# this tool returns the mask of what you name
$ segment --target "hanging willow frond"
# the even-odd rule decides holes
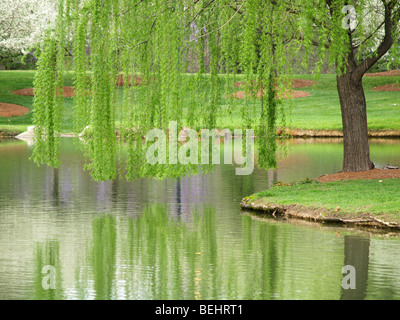
[[[181,170],[176,167],[171,171],[153,168],[153,171],[146,167],[143,139],[148,130],[158,128],[167,132],[171,121],[177,122],[178,130],[186,126],[197,130],[217,128],[221,116],[241,114],[242,129],[254,129],[258,137],[260,162],[264,168],[276,167],[277,129],[279,124],[286,124],[285,107],[280,98],[288,90],[291,70],[290,61],[300,48],[310,55],[317,42],[318,69],[326,57],[329,48],[331,62],[343,71],[345,66],[343,43],[349,40],[349,35],[340,25],[342,18],[341,7],[346,3],[342,0],[320,1],[280,0],[157,0],[151,1],[129,0],[59,0],[59,13],[56,30],[48,33],[42,44],[35,82],[35,107],[36,143],[33,158],[38,164],[58,165],[58,138],[61,127],[60,115],[63,102],[61,94],[64,65],[63,49],[72,41],[75,94],[74,107],[76,134],[87,128],[88,136],[84,145],[88,158],[88,167],[96,180],[113,179],[116,175],[117,151],[125,152],[127,177],[133,179],[152,173],[159,177]],[[233,83],[238,79],[245,80],[245,100],[242,104],[228,97],[234,89]]]

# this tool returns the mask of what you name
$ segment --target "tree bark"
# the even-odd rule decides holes
[[[373,169],[374,165],[370,159],[369,138],[368,132],[366,100],[362,83],[362,79],[355,79],[351,77],[352,72],[347,72],[337,77],[337,84],[341,107],[343,129],[344,149],[343,172],[364,171]]]
[[[390,49],[394,42],[394,30],[399,26],[400,20],[400,9],[397,5],[399,0],[382,0],[384,7],[384,20],[383,24],[385,29],[385,35],[374,54],[369,56],[357,65],[355,57],[359,47],[353,45],[352,33],[350,29],[348,35],[349,39],[348,44],[350,48],[347,58],[345,71],[337,76],[337,84],[341,107],[344,139],[344,151],[343,172],[371,170],[375,167],[370,158],[370,154],[368,136],[366,101],[362,81],[363,75]],[[325,0],[328,6],[333,14],[332,0]],[[372,33],[367,39],[371,37],[374,33]]]

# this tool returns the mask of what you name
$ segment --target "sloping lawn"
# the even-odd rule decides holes
[[[298,75],[294,78],[316,80],[316,86],[298,89],[309,92],[312,96],[298,99],[292,99],[290,103],[284,99],[284,104],[287,110],[288,122],[291,128],[317,130],[342,130],[339,100],[336,88],[336,75],[322,75],[317,79],[310,75]],[[371,89],[377,86],[396,82],[398,77],[365,77],[364,83],[368,106],[368,113],[369,129],[374,130],[400,130],[400,92],[375,92]],[[13,91],[33,87],[34,71],[0,71],[0,102],[22,105],[32,110],[33,98],[14,94]],[[221,100],[225,110],[232,106],[232,113],[220,112],[217,124],[219,128],[240,128],[242,124],[240,116],[240,110],[245,101],[226,97],[224,88],[221,88]],[[23,131],[32,123],[32,111],[22,117],[0,118],[0,131],[8,130]],[[73,98],[65,98],[63,114],[63,132],[71,132],[73,127]],[[261,103],[257,101],[250,106],[255,114],[259,114],[261,107]],[[73,73],[67,73],[65,86],[73,85]]]

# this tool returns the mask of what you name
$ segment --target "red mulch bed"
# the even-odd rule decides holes
[[[370,77],[385,76],[400,76],[400,70],[392,70],[388,71],[375,73],[369,73],[365,74],[366,77]]]
[[[372,89],[373,91],[386,92],[395,92],[400,91],[400,83],[395,83],[393,84],[389,84],[376,87]]]
[[[132,80],[132,76],[128,76],[128,86],[133,86],[131,85],[138,86],[142,85],[143,80],[142,79],[140,76],[135,75],[134,77],[133,75],[133,82]],[[124,80],[124,76],[123,75],[119,75],[117,79],[116,84],[118,86],[124,86],[125,82]]]
[[[324,175],[316,179],[319,182],[330,182],[348,180],[368,180],[375,179],[380,180],[385,179],[400,178],[400,169],[372,169],[372,170],[356,172],[340,172],[328,175]]]
[[[303,91],[299,91],[295,90],[289,93],[285,93],[280,97],[284,99],[295,98],[301,98],[310,96],[310,93]],[[243,91],[239,91],[229,95],[230,98],[244,99],[245,97],[245,92]],[[262,93],[260,92],[257,93],[257,98],[259,98],[260,100]]]
[[[21,116],[29,112],[30,111],[28,108],[21,106],[13,104],[4,103],[0,103],[0,117],[8,117]]]
[[[299,79],[293,79],[293,88],[301,88],[313,86],[315,83],[315,82],[311,80]]]
[[[129,87],[130,86],[134,85],[135,86],[140,86],[144,84],[144,83],[141,77],[135,75],[132,82],[132,76],[128,77],[129,84],[128,82]],[[34,89],[32,88],[25,88],[27,89],[23,89],[15,91],[13,93],[18,95],[27,96],[34,96]],[[62,89],[64,89],[63,96],[66,97],[75,97],[74,91],[75,89],[74,87],[66,86]],[[116,82],[116,86],[124,86],[124,78],[121,74],[117,79]]]
[[[310,93],[303,91],[294,90],[291,92],[286,92],[282,94],[281,98],[285,99],[294,98],[301,98],[310,96]],[[316,83],[315,82],[311,80],[299,79],[293,79],[293,84],[292,88],[294,89],[308,87],[312,86]],[[245,99],[245,92],[243,91],[239,91],[229,95],[230,98]],[[239,82],[235,82],[234,86],[237,88],[241,88],[245,86],[247,82],[243,81],[237,81]],[[257,98],[261,98],[262,94],[261,90],[257,94]]]
[[[312,86],[316,83],[315,82],[311,80],[299,79],[293,79],[292,84],[293,89],[308,87]],[[239,81],[234,84],[236,88],[241,88],[245,86],[247,82],[243,81]]]
[[[34,89],[32,88],[26,88],[28,89],[23,89],[15,91],[13,93],[18,95],[27,96],[34,96]],[[74,87],[65,86],[67,87],[63,87],[63,96],[66,97],[74,97]]]
[[[146,81],[141,78],[140,76],[136,75],[132,76],[128,76],[128,86],[139,86],[146,85],[150,84],[151,80],[155,80],[154,79],[150,79]],[[124,77],[123,75],[119,75],[117,79],[116,84],[118,86],[124,86]]]

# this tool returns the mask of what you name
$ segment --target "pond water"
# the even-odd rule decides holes
[[[145,179],[129,182],[122,179],[97,183],[92,180],[90,174],[83,170],[84,158],[71,139],[62,139],[61,154],[62,166],[58,169],[38,167],[28,159],[32,151],[26,142],[15,140],[3,140],[0,144],[0,299],[232,299],[400,299],[400,238],[395,234],[383,234],[300,222],[296,223],[258,217],[241,211],[239,205],[241,198],[270,187],[274,180],[287,181],[309,178],[340,171],[342,158],[342,140],[294,140],[288,157],[279,162],[279,169],[275,171],[255,170],[251,176],[236,176],[234,166],[218,165],[212,172],[178,179],[155,180]],[[400,165],[400,140],[377,140],[371,142],[371,156],[378,167],[387,164]],[[342,289],[342,268],[346,265],[353,265],[356,271],[356,289]],[[48,274],[55,275],[48,281],[43,281]],[[55,284],[48,291],[44,283]]]

